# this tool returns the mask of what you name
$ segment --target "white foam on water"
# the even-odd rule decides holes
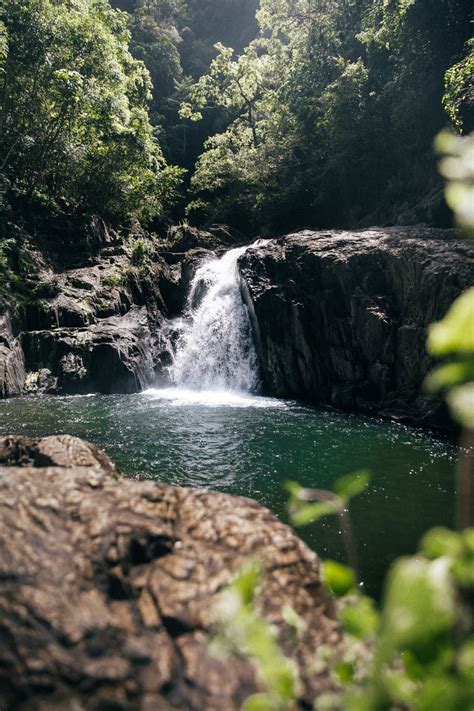
[[[165,401],[173,406],[179,407],[184,406],[223,407],[240,408],[288,409],[289,405],[286,401],[226,390],[196,390],[181,388],[154,388],[144,391],[143,395],[150,399]]]

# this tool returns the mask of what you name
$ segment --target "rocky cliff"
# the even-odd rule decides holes
[[[315,652],[323,643],[337,646],[342,642],[333,604],[321,586],[318,558],[285,526],[265,509],[250,500],[120,478],[108,457],[93,446],[66,435],[38,440],[11,437],[0,439],[0,706],[3,711],[117,710],[124,711],[237,711],[246,697],[261,688],[252,663],[236,657],[213,657],[207,648],[213,631],[213,614],[220,593],[246,562],[260,558],[264,576],[261,599],[261,613],[275,625],[283,650],[294,660],[302,681],[298,708],[310,708],[315,697],[331,689],[334,683],[327,668],[315,670]],[[306,623],[298,635],[284,620],[283,606],[290,605]]]
[[[403,419],[423,425],[444,425],[447,421],[439,402],[420,396],[423,380],[432,366],[425,348],[427,326],[443,316],[457,296],[474,282],[473,248],[456,238],[456,232],[419,227],[377,229],[352,232],[303,232],[272,240],[249,249],[240,260],[243,296],[249,308],[266,393],[362,412]],[[199,262],[211,253],[205,247],[227,249],[235,238],[220,227],[212,234],[176,227],[168,244],[142,233],[138,225],[119,235],[97,219],[76,235],[52,233],[46,241],[25,241],[17,263],[31,265],[13,286],[21,291],[9,300],[0,292],[0,398],[23,392],[79,393],[96,392],[136,392],[157,381],[172,356],[173,328],[169,321],[182,314],[190,281]]]
[[[0,398],[27,392],[41,392],[74,394],[91,392],[122,393],[138,392],[153,383],[170,356],[167,321],[181,312],[184,306],[188,285],[197,262],[205,250],[199,247],[200,233],[188,235],[185,252],[180,251],[179,239],[171,252],[167,243],[142,232],[138,224],[120,233],[109,228],[97,217],[84,225],[66,224],[62,232],[56,225],[44,234],[31,234],[15,228],[14,237],[4,243],[13,269],[0,268]]]
[[[418,227],[373,229],[356,232],[302,232],[267,242],[246,252],[240,261],[244,297],[250,311],[266,392],[281,397],[299,398],[339,408],[405,419],[421,424],[442,424],[443,417],[439,402],[424,398],[420,395],[424,378],[432,366],[425,349],[427,326],[444,316],[450,305],[463,290],[474,283],[474,254],[472,247],[456,238],[455,232]]]

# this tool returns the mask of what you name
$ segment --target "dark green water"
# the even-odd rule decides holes
[[[227,393],[201,395],[187,391],[151,391],[140,395],[112,396],[22,398],[0,402],[0,434],[15,433],[33,436],[68,433],[90,440],[105,450],[125,473],[185,486],[202,487],[255,498],[282,518],[286,519],[286,496],[281,484],[286,480],[297,480],[308,487],[329,488],[336,478],[360,468],[369,468],[373,478],[369,490],[351,505],[355,540],[360,560],[361,576],[368,592],[378,595],[382,578],[391,560],[400,554],[413,552],[423,532],[434,524],[453,525],[453,474],[456,452],[452,444],[431,434],[395,424],[309,408],[295,403],[260,398],[231,396]],[[344,561],[345,554],[337,519],[333,518],[301,530],[300,535],[322,556]]]

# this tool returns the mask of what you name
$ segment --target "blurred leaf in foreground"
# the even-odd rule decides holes
[[[257,561],[243,568],[234,581],[223,593],[215,613],[217,633],[212,646],[214,653],[234,654],[253,661],[261,679],[267,689],[267,693],[254,695],[247,700],[244,706],[245,711],[284,711],[296,697],[297,673],[294,663],[284,656],[279,646],[276,628],[264,619],[259,613],[257,607],[257,594],[261,581],[261,570]]]

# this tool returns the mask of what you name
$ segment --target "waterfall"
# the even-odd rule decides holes
[[[199,267],[191,284],[185,316],[178,325],[179,335],[172,364],[169,369],[170,378],[175,386],[195,390],[229,390],[247,393],[257,393],[260,384],[258,360],[253,341],[251,325],[247,308],[242,299],[237,261],[247,248],[243,247],[229,251],[222,257],[205,263]]]

